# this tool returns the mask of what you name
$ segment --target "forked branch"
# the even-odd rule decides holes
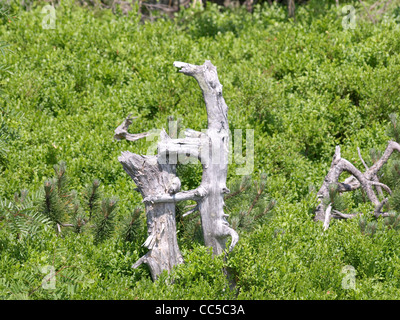
[[[363,173],[347,160],[341,157],[339,145],[337,146],[333,158],[330,169],[324,180],[323,184],[317,194],[319,203],[315,211],[315,220],[324,221],[324,230],[328,228],[330,219],[346,219],[355,217],[357,214],[344,214],[334,209],[332,210],[327,207],[324,206],[323,200],[329,197],[329,187],[336,184],[338,193],[353,191],[361,187],[364,191],[370,201],[375,205],[375,209],[373,213],[374,217],[385,216],[387,214],[381,211],[388,200],[386,197],[381,202],[373,189],[375,188],[379,195],[383,195],[382,189],[390,195],[392,192],[388,186],[380,182],[379,183],[378,172],[388,160],[392,153],[396,150],[400,152],[400,146],[397,142],[389,141],[386,149],[381,158],[372,166],[368,168],[361,155],[360,149],[358,147],[358,154],[363,165],[366,171]],[[352,175],[343,182],[339,182],[340,175],[345,171]]]

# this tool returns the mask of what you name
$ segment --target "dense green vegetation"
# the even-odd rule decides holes
[[[373,162],[372,149],[383,152],[389,139],[390,114],[400,111],[400,32],[398,10],[387,12],[378,23],[359,19],[354,30],[342,28],[342,13],[332,4],[315,1],[297,7],[296,22],[287,18],[286,8],[279,5],[257,5],[251,15],[243,9],[219,11],[216,5],[183,10],[173,19],[161,18],[153,22],[141,23],[135,9],[126,15],[105,10],[85,8],[63,0],[56,10],[56,29],[42,29],[42,3],[35,4],[29,12],[12,2],[7,9],[9,18],[0,19],[0,46],[9,45],[1,56],[0,85],[0,229],[0,299],[63,299],[400,299],[400,235],[393,222],[372,219],[373,206],[357,193],[342,195],[348,211],[366,213],[367,219],[334,220],[326,232],[312,218],[316,202],[315,195],[329,168],[336,144],[340,144],[343,157],[363,168],[356,152],[359,146],[366,162]],[[145,155],[154,142],[143,140],[134,143],[113,141],[114,130],[130,112],[137,117],[130,131],[140,132],[167,127],[167,116],[182,118],[182,127],[201,130],[207,121],[201,93],[196,82],[176,72],[173,61],[201,64],[207,59],[217,66],[229,112],[230,129],[255,129],[255,161],[252,179],[265,187],[262,204],[275,206],[266,218],[240,229],[240,212],[247,212],[258,192],[244,194],[229,206],[231,221],[240,231],[239,243],[225,261],[222,257],[213,258],[198,238],[197,218],[183,218],[178,211],[178,240],[186,263],[154,282],[145,266],[132,270],[131,265],[147,251],[141,245],[146,238],[145,216],[141,212],[142,198],[116,158],[125,150]],[[79,213],[70,211],[57,218],[67,223],[90,215],[89,196],[93,181],[99,181],[98,190],[107,199],[118,199],[111,224],[106,227],[107,238],[93,228],[80,233],[74,228],[63,228],[61,237],[41,206],[46,186],[63,160],[69,179],[68,189],[81,204]],[[178,168],[184,190],[196,187],[201,179],[201,166],[191,165]],[[345,289],[342,285],[344,267],[350,265],[356,269],[356,289]],[[41,287],[46,266],[53,266],[57,273],[55,290]],[[238,165],[233,162],[229,169],[228,184],[237,186],[243,178],[234,174]],[[237,284],[235,291],[228,290],[228,282],[222,270],[225,265],[234,276]],[[20,222],[20,213],[29,219]],[[170,276],[175,282],[165,281]]]

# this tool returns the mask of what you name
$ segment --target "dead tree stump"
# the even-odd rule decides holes
[[[208,127],[203,133],[189,129],[185,131],[185,139],[171,139],[165,131],[161,131],[157,155],[153,156],[134,154],[130,152],[125,152],[118,158],[124,169],[134,181],[143,198],[146,208],[148,233],[148,237],[144,244],[150,251],[137,261],[132,267],[137,267],[144,262],[148,265],[154,280],[164,270],[170,271],[172,267],[183,262],[182,256],[179,249],[176,236],[175,205],[177,201],[192,200],[197,201],[197,207],[190,212],[200,211],[204,239],[205,245],[211,247],[215,256],[223,253],[226,247],[226,240],[229,235],[232,239],[230,249],[231,251],[238,241],[238,234],[229,225],[226,219],[228,215],[224,213],[224,195],[230,192],[226,186],[229,151],[229,128],[227,116],[228,108],[222,95],[222,86],[219,81],[216,69],[209,60],[199,66],[175,61],[174,66],[180,69],[180,72],[196,79],[203,93],[208,119]],[[180,191],[180,181],[176,174],[176,165],[179,154],[199,159],[203,167],[202,182],[196,189],[187,191]],[[115,139],[119,140],[123,139],[134,141],[148,136],[148,133],[132,134],[127,131],[132,121],[129,117],[115,130]]]
[[[132,267],[136,268],[144,262],[148,265],[154,281],[164,270],[170,271],[176,265],[184,262],[177,242],[176,231],[175,208],[175,203],[171,202],[148,203],[148,201],[145,205],[147,220],[148,237],[143,245],[149,249],[148,253],[139,259]],[[158,194],[168,192],[179,180],[176,174],[176,164],[159,163],[158,156],[153,156],[139,155],[126,151],[118,158],[124,169],[134,181],[138,189],[144,198]],[[131,134],[126,131],[132,122],[129,116],[120,127],[115,130],[115,139],[124,139],[132,141],[148,136],[148,133],[136,134]],[[161,134],[161,139],[169,138],[164,130]]]
[[[193,65],[181,62],[175,62],[174,66],[180,69],[179,72],[194,77],[197,81],[202,91],[208,118],[208,127],[203,133],[188,129],[185,133],[185,139],[164,139],[158,145],[158,155],[166,157],[180,155],[189,155],[200,160],[203,168],[202,181],[199,187],[194,190],[180,192],[173,195],[166,193],[155,196],[150,196],[144,199],[145,202],[155,203],[174,202],[185,200],[193,200],[197,202],[196,210],[200,211],[204,239],[205,245],[211,247],[214,255],[219,255],[225,250],[227,236],[232,238],[230,249],[231,251],[238,241],[238,234],[229,225],[226,219],[228,215],[224,213],[224,195],[230,192],[226,186],[229,150],[229,128],[227,116],[228,108],[222,95],[222,86],[219,81],[216,68],[209,60],[202,65]]]
[[[382,189],[389,194],[393,193],[387,185],[380,183],[377,175],[379,171],[388,160],[391,155],[394,151],[400,152],[400,145],[394,141],[389,141],[386,149],[381,158],[372,166],[369,169],[362,158],[359,148],[358,152],[360,159],[367,171],[363,173],[347,160],[341,157],[340,148],[338,145],[332,160],[330,169],[324,180],[322,185],[317,194],[319,204],[316,207],[314,220],[319,221],[324,221],[324,227],[325,231],[329,227],[329,223],[332,218],[337,219],[346,219],[355,217],[357,214],[345,214],[333,209],[331,205],[325,206],[322,200],[329,196],[329,187],[332,185],[336,186],[339,193],[353,191],[361,187],[364,191],[369,199],[375,206],[373,214],[377,219],[380,216],[387,216],[387,213],[381,211],[387,202],[388,198],[379,199],[378,195],[383,196]],[[342,182],[339,182],[340,175],[345,171],[352,175]]]

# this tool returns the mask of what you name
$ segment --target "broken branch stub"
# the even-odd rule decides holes
[[[129,127],[132,123],[132,119],[136,119],[138,117],[131,118],[131,114],[128,115],[128,116],[120,126],[115,129],[115,131],[114,138],[117,140],[121,140],[125,139],[129,141],[135,141],[141,139],[150,135],[151,134],[147,132],[136,134],[132,134],[127,131]]]

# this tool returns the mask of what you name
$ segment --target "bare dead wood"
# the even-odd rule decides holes
[[[295,20],[295,1],[293,0],[288,0],[288,15],[290,18],[294,18]]]
[[[204,197],[198,202],[200,211],[205,244],[213,248],[213,253],[217,255],[222,253],[225,249],[226,238],[229,236],[232,238],[230,248],[231,251],[238,241],[238,234],[231,228],[226,220],[227,215],[224,212],[224,194],[229,193],[226,183],[228,165],[229,141],[229,127],[227,115],[228,109],[222,94],[222,86],[219,81],[216,68],[210,61],[206,61],[203,65],[199,66],[179,62],[175,62],[174,66],[178,68],[180,72],[186,75],[194,77],[197,81],[202,91],[208,118],[208,128],[204,134],[200,135],[198,139],[202,141],[199,157],[203,167],[203,170],[201,186],[206,190]]]
[[[329,227],[331,216],[332,204],[330,203],[326,209],[325,211],[324,224],[324,230],[327,230]]]
[[[334,209],[333,208],[332,213],[333,217],[336,219],[350,219],[355,217],[361,214],[358,213],[350,214],[345,214],[338,211]]]
[[[359,1],[362,5],[366,14],[370,20],[374,23],[378,22],[387,11],[391,8],[393,9],[394,6],[390,6],[393,1],[391,0],[376,1],[376,2],[372,4],[368,9],[366,5],[365,5],[363,1],[359,0]],[[395,1],[393,4],[395,5],[396,3]]]
[[[191,209],[182,215],[182,217],[185,217],[195,212],[199,211],[199,206],[197,205],[192,209]]]
[[[208,118],[208,129],[204,132],[198,132],[190,129],[185,132],[186,138],[182,139],[166,139],[158,145],[159,156],[166,156],[187,154],[200,160],[203,168],[202,181],[199,187],[194,190],[179,192],[173,195],[166,193],[148,197],[143,201],[148,202],[175,202],[185,200],[196,200],[200,212],[205,245],[213,248],[213,254],[218,255],[224,252],[226,245],[226,239],[229,235],[232,239],[230,249],[231,251],[238,241],[238,234],[229,225],[226,219],[228,215],[224,213],[224,194],[230,193],[226,183],[228,164],[229,142],[229,128],[227,116],[228,108],[222,95],[222,86],[219,81],[216,68],[209,60],[202,65],[196,65],[180,62],[174,62],[174,66],[182,73],[196,79],[202,91]]]
[[[375,183],[376,181],[375,188],[379,195],[383,196],[382,187],[384,187],[380,185],[379,180],[377,175],[374,175],[372,178]],[[368,170],[369,169],[367,165],[363,159],[361,153],[360,149],[361,148],[357,147],[358,154],[360,159],[366,170]],[[390,189],[386,189],[387,192],[391,193],[391,191]]]
[[[370,19],[373,23],[376,23],[376,20],[375,19],[370,12],[368,8],[367,8],[362,0],[359,0],[359,1],[362,5],[365,11]]]
[[[324,221],[324,226],[329,225],[329,219],[334,218],[344,219],[345,218],[353,218],[355,214],[346,215],[334,210],[332,215],[330,210],[327,218],[327,210],[323,203],[323,199],[329,197],[329,185],[336,185],[338,193],[353,191],[361,187],[369,199],[375,206],[373,214],[376,217],[388,215],[381,211],[388,200],[387,197],[380,201],[374,190],[374,186],[380,195],[383,195],[382,189],[389,194],[393,193],[387,185],[379,182],[378,176],[378,172],[388,160],[391,155],[394,151],[400,152],[400,145],[394,141],[389,141],[388,145],[380,159],[374,163],[374,165],[368,168],[362,157],[359,148],[358,153],[366,171],[363,173],[348,161],[342,158],[340,152],[340,148],[338,145],[332,160],[331,166],[317,195],[319,203],[316,208],[314,220],[319,221]],[[340,175],[345,171],[352,175],[343,182],[339,182]]]
[[[147,264],[154,280],[165,270],[170,271],[176,265],[183,263],[183,258],[179,249],[176,236],[175,202],[146,202],[145,206],[147,221],[148,237],[143,245],[150,250],[131,267],[136,268],[143,263]],[[171,186],[180,187],[180,183],[176,184],[179,179],[176,175],[176,164],[164,163],[159,164],[158,156],[152,156],[138,155],[125,150],[118,159],[127,173],[132,178],[143,198],[160,194],[171,193]],[[117,140],[125,138],[130,141],[134,141],[147,136],[147,134],[140,134],[132,135],[127,130],[132,121],[129,115],[126,120],[115,130],[115,137]],[[160,134],[160,139],[169,139],[165,131]]]
[[[219,81],[216,69],[209,60],[199,66],[175,61],[174,65],[183,74],[194,77],[197,81],[202,91],[208,118],[208,127],[204,133],[189,129],[185,131],[185,139],[173,139],[169,137],[165,130],[161,130],[157,156],[151,156],[139,155],[126,151],[118,158],[124,169],[134,181],[138,190],[142,195],[146,210],[147,220],[148,237],[143,245],[150,250],[134,264],[134,269],[143,263],[148,265],[154,280],[164,270],[171,270],[174,266],[183,262],[176,238],[175,206],[178,201],[191,200],[197,202],[197,206],[185,214],[185,216],[196,211],[200,212],[202,226],[205,245],[212,248],[214,256],[225,252],[227,236],[232,237],[230,248],[231,251],[238,241],[238,234],[229,225],[226,219],[228,215],[224,213],[224,195],[230,192],[226,185],[229,150],[229,129],[227,115],[228,108],[222,95],[222,86]],[[200,160],[203,168],[202,182],[195,190],[180,191],[181,182],[176,175],[177,158],[182,155],[187,156]],[[125,120],[115,131],[115,140],[124,139],[134,141],[146,137],[149,133],[131,134],[127,130],[132,121],[130,114]]]
[[[249,12],[253,12],[254,6],[254,0],[247,0],[244,2],[244,6],[245,6],[247,11]]]
[[[138,117],[131,118],[131,114],[129,114],[122,124],[115,129],[115,133],[114,138],[117,140],[122,140],[124,139],[130,141],[135,141],[146,137],[150,135],[148,132],[136,134],[132,134],[127,131],[129,127],[132,123],[132,120],[137,118]]]
[[[366,170],[367,170],[369,169],[362,157],[361,152],[359,147],[357,147],[358,154],[360,159]]]

